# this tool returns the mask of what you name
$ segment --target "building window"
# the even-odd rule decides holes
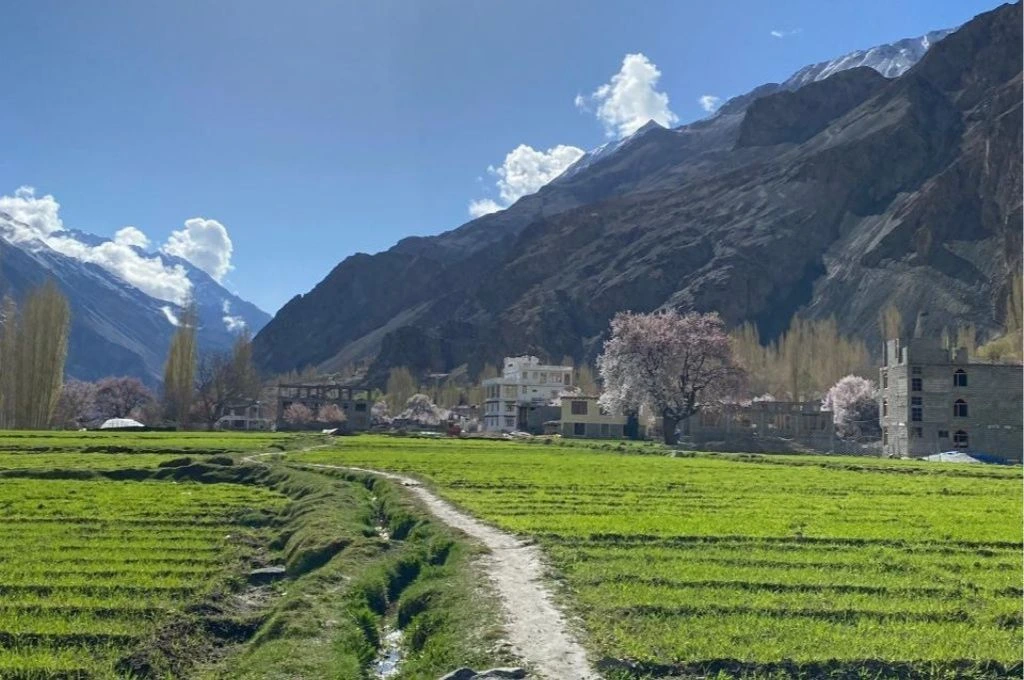
[[[883,370],[881,374],[882,387],[887,389],[888,385],[888,375],[887,371]]]
[[[968,385],[967,373],[962,369],[958,369],[954,374],[954,387],[967,387]]]
[[[360,412],[365,412],[367,409],[367,405],[365,402],[355,403],[355,411]]]
[[[586,427],[585,423],[573,423],[573,432],[575,436],[584,436],[586,432]]]
[[[949,437],[949,431],[947,430],[938,430],[937,434],[938,438],[943,439],[948,439]]]
[[[921,406],[922,404],[922,397],[916,396],[918,397],[912,397],[911,400],[911,404],[917,406]]]
[[[968,406],[967,402],[962,399],[958,399],[954,402],[954,406],[953,413],[954,417],[964,418],[968,418]]]
[[[911,422],[923,422],[922,411],[922,407],[911,407]]]
[[[883,428],[882,433],[882,440],[883,446],[888,445],[888,428]]]
[[[571,374],[567,373],[563,375],[563,383],[566,385],[570,385],[571,381]]]
[[[605,423],[606,424],[601,424],[600,428],[600,432],[602,437],[609,437],[611,433],[609,424]]]
[[[969,445],[968,433],[962,430],[959,430],[954,433],[953,439],[954,443],[957,448],[967,448]]]
[[[513,403],[506,403],[506,412],[515,412],[516,408],[515,404]]]
[[[922,378],[912,378],[911,383],[911,391],[918,392],[923,390],[922,382]]]
[[[884,417],[888,416],[888,400],[883,398],[882,403],[882,416]]]
[[[584,400],[575,400],[571,402],[571,413],[574,415],[588,415],[588,402]]]
[[[920,427],[913,427],[911,430],[912,437],[919,439],[923,437],[923,429]]]
[[[515,425],[515,417],[505,417],[505,426],[510,427],[514,427]]]
[[[919,366],[915,366],[911,368],[911,374],[914,375],[921,375],[922,373],[922,368]]]

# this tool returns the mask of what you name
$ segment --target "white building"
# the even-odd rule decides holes
[[[536,356],[505,357],[502,377],[483,380],[482,385],[484,394],[483,415],[483,430],[491,432],[506,432],[525,428],[529,407],[549,404],[558,401],[561,393],[572,386],[572,366],[543,365]]]

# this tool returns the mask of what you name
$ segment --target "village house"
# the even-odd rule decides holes
[[[371,389],[364,386],[343,384],[331,382],[314,383],[279,384],[277,397],[278,401],[278,417],[279,425],[283,423],[285,411],[293,404],[299,403],[308,408],[315,416],[321,407],[331,404],[338,406],[345,415],[344,430],[352,432],[369,430],[371,423]]]
[[[610,413],[601,407],[598,401],[599,397],[592,395],[565,395],[561,401],[561,418],[559,430],[563,437],[572,438],[582,438],[641,439],[646,436],[646,428],[635,418]]]
[[[502,376],[482,381],[484,395],[483,414],[483,430],[490,432],[508,432],[516,430],[529,430],[531,420],[539,423],[557,416],[557,407],[550,409],[541,408],[556,404],[562,392],[571,388],[573,370],[572,366],[545,365],[535,356],[505,357]]]
[[[227,404],[223,407],[221,416],[216,422],[214,427],[219,430],[260,431],[268,431],[272,429],[274,424],[266,415],[265,408],[261,401],[254,400],[243,400]]]
[[[754,439],[791,440],[809,448],[827,451],[834,445],[834,424],[832,412],[822,410],[819,402],[798,402],[766,400],[740,404],[732,403],[723,404],[716,408],[702,410],[690,418],[686,426],[687,436],[700,443],[718,441],[728,445],[732,442],[740,451]]]
[[[1024,370],[1021,365],[984,363],[971,359],[965,349],[944,349],[936,338],[915,338],[905,342],[891,340],[885,343],[880,378],[879,410],[884,454],[896,457],[922,457],[946,451],[958,451],[982,458],[989,457],[1007,462],[1020,462],[1022,454],[1022,382]]]

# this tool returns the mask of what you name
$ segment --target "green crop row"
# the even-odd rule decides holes
[[[844,457],[697,454],[677,457],[628,454],[650,448],[565,446],[505,442],[425,440],[365,436],[339,442],[333,449],[288,454],[287,459],[395,471],[420,477],[452,502],[504,529],[538,539],[549,557],[568,607],[584,621],[588,642],[598,659],[624,659],[677,668],[702,667],[728,658],[757,664],[842,662],[861,669],[876,663],[950,663],[959,659],[1012,665],[1021,661],[1022,469]]]
[[[164,481],[133,481],[9,478],[0,481],[0,554],[0,677],[66,675],[85,677],[115,677],[115,663],[178,611],[197,602],[227,579],[249,549],[247,537],[256,531],[241,522],[256,512],[279,512],[288,500],[280,494],[261,487],[222,483],[199,484]]]

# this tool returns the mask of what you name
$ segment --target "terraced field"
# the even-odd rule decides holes
[[[238,521],[249,512],[281,508],[285,498],[262,488],[231,484],[192,484],[188,483],[7,479],[0,481],[0,609],[0,677],[51,676],[56,673],[86,677],[114,676],[116,660],[152,633],[166,618],[198,601],[221,583],[248,549],[244,538],[252,532]]]
[[[1021,469],[837,457],[695,455],[691,457],[640,456],[581,448],[480,441],[442,441],[361,437],[342,441],[335,449],[288,455],[290,460],[385,469],[420,476],[453,502],[500,527],[538,538],[549,556],[570,609],[581,617],[589,646],[606,671],[660,675],[683,672],[846,674],[943,674],[965,669],[979,676],[1020,675],[1022,631],[1022,518]]]
[[[166,625],[237,574],[260,530],[250,526],[285,507],[286,497],[262,487],[225,483],[205,484],[168,481],[119,481],[94,472],[153,467],[187,453],[194,458],[266,447],[278,437],[201,437],[161,434],[0,432],[0,678],[87,678],[126,677],[131,674],[130,652],[145,645]]]

